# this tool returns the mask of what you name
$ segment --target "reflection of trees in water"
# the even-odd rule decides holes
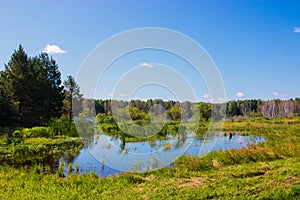
[[[55,153],[49,153],[41,155],[29,155],[31,156],[26,155],[22,155],[14,156],[13,158],[9,159],[0,159],[0,163],[4,165],[13,166],[17,168],[20,167],[32,166],[36,165],[40,165],[44,166],[45,170],[52,173],[58,170],[59,165],[60,163],[60,159],[65,163],[71,163],[73,160],[78,154],[76,154],[68,152],[59,152]]]
[[[124,121],[126,122],[119,122],[118,125],[119,129],[120,129],[124,132],[135,137],[145,138],[153,136],[157,134],[161,129],[163,125],[163,123],[159,122],[154,122],[145,126],[140,125],[142,124],[137,124],[134,122],[128,122]]]
[[[123,151],[125,149],[126,141],[124,133],[122,134],[120,134],[120,141],[121,139],[120,149]]]
[[[86,118],[79,118],[75,119],[76,123],[75,123],[77,131],[78,131],[79,135],[80,136],[82,141],[85,146],[89,146],[93,143],[94,139],[95,131],[94,123],[85,119]]]
[[[180,126],[177,132],[175,145],[174,146],[175,149],[177,149],[183,146],[185,143],[187,139],[187,134],[186,127],[184,126]]]
[[[65,163],[66,164],[72,163],[74,159],[77,155],[72,154],[69,152],[65,152],[61,154],[60,155],[60,156],[61,161]],[[60,160],[58,160],[58,165],[60,161]]]

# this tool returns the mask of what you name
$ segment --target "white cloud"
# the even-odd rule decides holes
[[[244,93],[242,92],[238,92],[237,91],[236,96],[240,98],[244,97]]]
[[[203,98],[204,97],[206,99],[210,99],[211,98],[209,94],[204,94]]]
[[[300,33],[300,28],[298,27],[294,27],[294,32],[296,33]]]
[[[206,101],[213,103],[221,103],[225,102],[225,99],[222,97],[213,98],[208,94],[204,94],[203,96],[205,100],[206,98]]]
[[[128,97],[129,95],[125,93],[120,93],[119,96],[122,97]]]
[[[66,51],[61,49],[58,45],[54,45],[53,43],[53,45],[49,44],[47,44],[43,51],[44,52],[50,54],[61,54],[66,53]]]
[[[273,92],[272,95],[276,97],[286,97],[286,94],[281,94],[277,92]]]
[[[139,66],[146,67],[155,67],[153,65],[145,62],[143,63]]]
[[[210,98],[210,102],[213,103],[224,103],[225,101],[226,100],[222,97],[217,97],[219,98]]]
[[[108,93],[109,98],[110,97],[114,96],[113,95],[112,92]]]

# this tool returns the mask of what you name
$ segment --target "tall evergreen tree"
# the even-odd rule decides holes
[[[12,125],[16,119],[17,114],[16,109],[16,108],[13,104],[10,91],[8,90],[7,77],[6,78],[7,73],[3,72],[0,72],[0,127]]]
[[[43,88],[44,109],[43,108],[44,113],[44,117],[46,122],[50,120],[52,118],[56,118],[61,116],[62,112],[64,96],[62,83],[61,78],[61,74],[58,68],[56,61],[52,58],[53,57],[49,58],[48,54],[42,53],[39,57],[38,59],[40,63],[42,71],[42,74],[40,82],[43,84],[42,90]]]
[[[5,66],[5,70],[7,87],[11,94],[11,100],[13,105],[16,105],[18,116],[17,122],[22,126],[29,127],[37,125],[45,125],[51,117],[60,117],[63,104],[63,88],[61,85],[60,71],[59,73],[58,66],[54,60],[44,53],[37,57],[29,58],[20,44],[19,49],[14,51],[9,62]]]
[[[65,80],[63,84],[65,88],[65,92],[64,109],[66,114],[68,114],[70,120],[72,120],[73,116],[78,116],[79,114],[82,110],[82,106],[83,96],[80,92],[80,88],[78,84],[76,82],[73,76],[68,76],[66,80]]]
[[[34,103],[32,97],[32,84],[34,76],[33,75],[33,70],[30,69],[30,60],[24,50],[21,44],[18,49],[19,50],[15,50],[11,57],[11,58],[7,65],[5,65],[5,69],[7,74],[8,87],[12,94],[12,100],[15,105],[17,105],[18,117],[20,125],[24,126],[29,125],[29,126],[35,123],[35,120],[32,111]]]

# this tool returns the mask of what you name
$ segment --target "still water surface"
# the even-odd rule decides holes
[[[159,140],[140,142],[126,142],[125,146],[119,139],[113,136],[102,135],[95,137],[94,141],[89,146],[82,149],[78,156],[74,157],[71,162],[74,169],[77,163],[79,166],[79,173],[89,173],[93,171],[103,177],[120,173],[123,171],[143,171],[156,169],[152,161],[144,162],[145,158],[158,158],[165,161],[165,165],[160,163],[158,167],[172,167],[171,162],[179,156],[176,155],[192,155],[203,156],[208,152],[213,151],[233,149],[237,149],[261,142],[265,142],[265,139],[261,136],[244,136],[239,132],[223,134],[222,132],[214,135],[203,137],[195,137],[195,134],[191,133],[187,134],[184,139],[171,136],[164,140]],[[69,174],[67,164],[68,162],[66,157],[61,159],[65,166],[65,175]],[[142,159],[139,161],[134,160],[138,154]],[[136,169],[133,165],[134,162],[137,162],[138,166]],[[110,141],[104,144],[102,141]]]

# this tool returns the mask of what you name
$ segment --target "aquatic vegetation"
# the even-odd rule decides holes
[[[164,143],[163,146],[163,150],[166,151],[172,150],[171,149],[171,144],[169,143]]]

